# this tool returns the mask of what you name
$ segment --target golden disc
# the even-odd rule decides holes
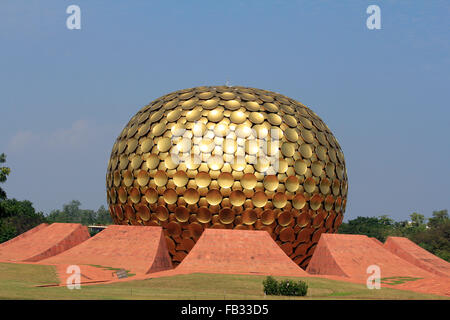
[[[226,224],[231,224],[234,220],[235,215],[233,211],[229,208],[224,208],[219,211],[219,219],[221,223]]]
[[[178,120],[181,116],[181,111],[178,107],[177,109],[173,110],[168,113],[166,117],[168,122],[174,122]],[[158,123],[153,129],[152,131],[155,136],[158,136],[162,134],[165,130],[165,124],[163,123]],[[162,128],[159,127],[162,125]],[[156,131],[157,129],[157,133]]]
[[[255,207],[259,207],[260,208],[265,206],[267,202],[267,198],[266,194],[262,191],[256,191],[252,198],[252,201]]]
[[[131,163],[130,166],[131,164],[131,169],[135,170],[139,168],[140,168],[141,165],[143,161],[141,157],[142,156],[136,155],[132,157]]]
[[[181,233],[181,227],[176,221],[172,221],[167,224],[166,229],[169,235],[172,236],[179,236]]]
[[[233,186],[234,180],[233,176],[231,173],[223,172],[218,176],[218,183],[220,187],[225,188],[231,188],[232,184]]]
[[[224,116],[223,111],[222,111],[218,109],[214,109],[209,111],[207,116],[209,121],[216,122],[218,122],[222,120]]]
[[[307,170],[307,165],[305,161],[303,160],[296,160],[294,164],[294,168],[296,173],[299,175],[305,175],[305,174]]]
[[[244,106],[245,106],[245,108],[249,111],[260,111],[261,109],[261,107],[257,102],[253,101],[248,101],[250,102],[246,102]]]
[[[212,189],[210,190],[209,190],[206,196],[206,198],[207,202],[211,205],[216,205],[220,203],[222,199],[222,194],[216,189]]]
[[[243,188],[248,189],[252,189],[256,186],[257,180],[254,174],[250,173],[246,173],[241,179],[241,184]]]
[[[188,110],[194,108],[195,104],[196,105],[198,101],[198,99],[194,98],[192,99],[191,99],[184,101],[181,105],[182,109]]]
[[[273,197],[272,201],[273,205],[277,208],[281,208],[285,207],[287,202],[287,198],[285,194],[286,193],[278,192]]]
[[[132,202],[136,204],[137,203],[139,203],[141,195],[139,189],[135,187],[132,187],[129,192],[129,196]]]
[[[219,100],[217,99],[208,99],[210,100],[203,101],[202,104],[203,108],[207,110],[211,110],[217,107],[219,103]]]
[[[134,178],[132,174],[129,170],[127,170],[123,172],[123,180],[124,184],[126,187],[130,187],[133,183]]]
[[[236,100],[229,100],[224,102],[224,107],[229,110],[233,111],[239,109],[241,106],[240,102]]]
[[[178,197],[176,191],[173,189],[166,189],[163,194],[163,198],[166,203],[168,204],[172,204],[176,203]]]
[[[190,216],[189,211],[186,207],[177,207],[175,210],[175,216],[176,220],[183,223],[188,221]]]
[[[166,185],[168,178],[165,171],[161,170],[158,170],[155,175],[154,178],[154,180],[155,184],[159,187]]]
[[[282,212],[278,215],[278,222],[281,226],[285,227],[289,225],[293,219],[292,213],[288,210],[286,210]]]
[[[322,194],[326,195],[330,192],[331,182],[330,180],[326,178],[322,178],[321,182],[319,187]]]
[[[249,120],[253,123],[256,124],[260,124],[264,122],[264,117],[262,113],[258,112],[251,112],[249,116]]]
[[[256,222],[257,218],[257,214],[255,210],[250,209],[246,209],[242,214],[242,220],[243,224],[248,225],[252,225]]]
[[[199,198],[199,194],[197,190],[192,188],[188,188],[190,189],[187,189],[183,196],[184,196],[184,200],[189,204],[194,204],[198,202]]]
[[[324,166],[322,162],[318,161],[314,161],[311,165],[311,170],[313,174],[313,175],[317,176],[321,176],[322,172],[323,172],[323,168]]]
[[[151,216],[149,208],[145,205],[138,205],[137,208],[137,213],[140,219],[144,221],[149,221]]]
[[[247,119],[247,115],[244,112],[240,111],[233,111],[231,114],[230,119],[233,123],[237,124],[241,124],[242,123]]]
[[[149,176],[148,172],[144,170],[140,170],[137,176],[137,181],[139,185],[140,186],[142,187],[147,185],[148,182],[150,177]]]
[[[158,199],[158,195],[157,191],[153,188],[150,188],[146,190],[144,194],[145,198],[146,201],[150,204],[156,203]]]
[[[301,131],[301,135],[304,141],[308,143],[313,143],[314,141],[314,135],[312,131],[303,128]]]
[[[279,236],[280,240],[285,242],[290,241],[294,241],[295,239],[295,234],[293,228],[289,227],[284,227],[286,228],[281,229]]]
[[[173,176],[173,180],[175,185],[178,187],[184,187],[187,183],[189,179],[188,178],[187,174],[183,171],[177,171]]]
[[[299,137],[298,138],[298,134],[296,130],[297,129],[291,128],[287,128],[284,133],[288,141],[293,142],[297,142]]]
[[[292,176],[288,177],[285,183],[285,184],[287,191],[292,192],[296,192],[299,187],[299,179],[295,176]]]
[[[146,167],[150,170],[152,170],[158,167],[160,161],[158,156],[155,154],[149,154],[145,161],[146,165]]]
[[[312,210],[318,210],[321,206],[321,202],[323,201],[322,197],[318,194],[316,194],[312,196],[310,202],[310,206]]]
[[[157,147],[160,152],[165,152],[169,150],[172,144],[171,141],[171,139],[167,137],[163,137],[158,140]]]
[[[287,157],[291,157],[294,155],[295,151],[295,144],[293,143],[288,142],[284,142],[281,146],[281,150],[283,155]]]
[[[273,210],[267,209],[268,210],[264,210],[261,215],[261,222],[265,225],[271,225],[275,220],[275,213]]]
[[[212,215],[210,211],[207,207],[200,207],[197,213],[197,220],[202,223],[208,223],[211,221]]]
[[[212,98],[214,95],[214,93],[209,91],[208,91],[200,93],[196,96],[200,99],[205,100]]]
[[[160,205],[156,208],[155,213],[155,215],[158,220],[162,221],[166,221],[169,217],[169,213],[166,207]]]
[[[271,113],[267,115],[267,120],[268,120],[270,124],[277,126],[281,124],[282,122],[282,121],[281,117],[274,113]]]
[[[269,191],[274,191],[278,188],[279,182],[277,176],[273,175],[268,175],[264,178],[263,182],[265,189]]]
[[[264,103],[264,108],[266,111],[275,113],[279,112],[279,110],[277,106],[275,104],[271,103]],[[280,119],[280,124],[281,122],[281,117]]]
[[[310,193],[314,192],[315,186],[316,186],[316,182],[314,178],[312,177],[310,177],[306,179],[304,183],[304,188],[306,192]]]
[[[192,222],[194,223],[189,224],[188,229],[190,231],[191,237],[195,238],[199,238],[203,232],[203,229],[202,225],[196,222]]]
[[[309,158],[312,156],[312,149],[310,145],[306,143],[301,144],[299,151],[303,157],[308,159]]]
[[[294,116],[288,115],[284,115],[283,118],[285,123],[290,127],[297,127],[297,121]]]
[[[304,195],[299,193],[300,194],[296,194],[292,200],[292,203],[293,207],[299,210],[303,208],[304,207],[306,203],[306,199],[305,199]]]
[[[244,203],[246,198],[244,193],[242,191],[238,190],[233,190],[235,191],[232,191],[229,198],[232,205],[236,206],[240,206]]]
[[[235,98],[236,97],[235,93],[231,92],[224,92],[220,94],[220,97],[225,100],[231,100]]]
[[[324,208],[327,212],[328,211],[332,210],[334,203],[334,199],[332,195],[328,195],[325,199],[324,204]]]

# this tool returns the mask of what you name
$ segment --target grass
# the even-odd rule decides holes
[[[219,300],[246,299],[286,299],[290,300],[317,299],[449,299],[445,297],[386,288],[378,290],[369,290],[364,285],[319,278],[302,278],[288,277],[294,280],[302,279],[308,283],[309,289],[306,297],[292,297],[264,296],[262,282],[266,276],[248,275],[231,275],[193,274],[133,281],[110,284],[82,286],[80,290],[70,290],[65,287],[34,287],[38,285],[49,284],[58,282],[55,268],[51,266],[0,263],[0,299],[156,299],[215,299]],[[278,280],[288,278],[286,277],[274,277]]]
[[[417,278],[406,276],[398,276],[396,277],[390,277],[382,278],[381,277],[380,282],[384,284],[395,285],[402,284],[411,281],[415,281],[424,278]]]

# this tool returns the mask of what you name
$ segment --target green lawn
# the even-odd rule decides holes
[[[357,299],[447,299],[443,297],[385,288],[378,290],[369,290],[363,285],[318,278],[294,278],[302,279],[308,283],[309,288],[307,297],[282,297],[264,296],[262,289],[263,276],[196,274],[151,279],[110,284],[82,286],[80,290],[70,290],[65,287],[34,287],[38,285],[49,284],[59,282],[54,267],[48,266],[0,263],[0,299],[221,299]],[[275,277],[279,279],[284,277]]]

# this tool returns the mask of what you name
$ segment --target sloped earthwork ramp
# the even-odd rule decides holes
[[[161,227],[145,226],[111,225],[85,242],[61,254],[45,260],[41,263],[50,264],[61,264],[94,265],[115,268],[123,268],[133,273],[145,274],[170,269],[172,266],[164,235]]]
[[[412,277],[432,277],[433,275],[426,271],[400,258],[384,248],[368,237],[364,235],[328,234],[323,233],[321,236],[316,249],[306,271],[311,274],[332,275],[347,277],[357,279],[364,280],[368,278],[367,268],[372,265],[380,266],[381,278],[405,276]]]
[[[195,245],[189,253],[175,270],[178,273],[213,273],[236,274],[250,274],[298,276],[307,276],[307,273],[294,263],[274,241],[266,231],[250,230],[206,229],[205,230]]]
[[[424,249],[417,245],[409,239],[402,237],[388,237],[383,247],[388,250],[392,253],[416,266],[421,268],[427,271],[442,277],[450,277],[450,263],[436,256]]]
[[[51,257],[67,250],[81,243],[90,237],[87,227],[74,223],[54,223],[49,225],[42,224],[7,242],[0,246],[0,260],[7,261],[12,261],[35,262]]]

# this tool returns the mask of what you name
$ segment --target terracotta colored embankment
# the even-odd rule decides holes
[[[369,238],[375,243],[378,245],[383,246],[383,243],[376,238],[374,237]]]
[[[90,238],[87,227],[73,223],[54,223],[48,226],[39,225],[37,231],[33,229],[19,236],[17,240],[13,240],[0,247],[0,260],[7,261],[13,261],[36,262],[54,256],[79,244]]]
[[[388,250],[392,253],[405,260],[427,271],[439,276],[444,277],[450,277],[450,264],[444,260],[432,254],[426,250],[417,245],[409,239],[402,237],[388,237],[383,247]]]
[[[0,248],[7,245],[11,244],[17,241],[21,240],[25,238],[48,226],[48,224],[47,223],[43,223],[21,234],[14,238],[4,242],[0,244]]]
[[[370,274],[367,273],[367,268],[372,265],[379,266],[381,273],[381,278],[404,276],[425,278],[423,277],[434,277],[430,273],[400,258],[376,243],[371,239],[364,235],[322,234],[314,254],[308,266],[307,271],[312,274],[333,275],[365,281]]]
[[[164,235],[161,227],[117,225],[111,225],[93,237],[77,246],[49,259],[41,261],[42,264],[56,264],[97,265],[105,267],[118,268],[123,268],[132,272],[142,274],[171,269],[172,266]]]
[[[266,231],[248,230],[206,229],[201,236],[194,247],[181,263],[174,271],[176,273],[203,273],[250,274],[298,276],[307,276],[307,273],[291,260],[273,240]]]

